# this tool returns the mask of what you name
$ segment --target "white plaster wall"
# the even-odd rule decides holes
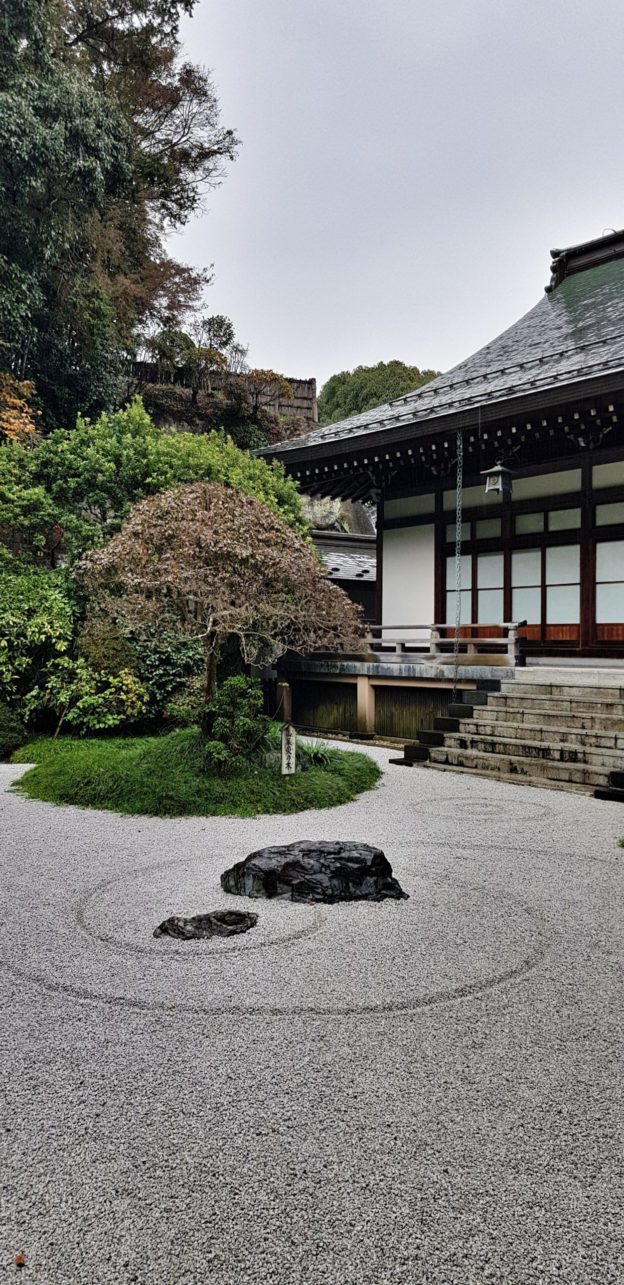
[[[434,588],[435,558],[434,525],[426,525],[383,531],[382,625],[399,626],[417,624],[427,626],[434,622]],[[405,633],[405,637],[421,636],[421,631],[416,635],[411,631]],[[403,630],[395,636],[403,636]]]
[[[581,487],[581,469],[572,469],[553,473],[536,475],[524,478],[512,477],[512,500],[539,499],[576,492]],[[494,492],[485,493],[484,485],[464,488],[463,493],[463,508],[488,505],[501,506],[500,496]],[[454,511],[456,503],[456,493],[454,489],[443,492],[443,506],[445,511]],[[614,476],[613,481],[599,483],[595,481],[593,485],[615,485],[619,479]]]
[[[514,479],[512,483],[512,500],[522,500],[548,498],[555,495],[573,493],[581,489],[581,469],[574,469],[556,473],[546,474],[525,478]]]
[[[426,515],[433,514],[435,510],[435,493],[430,493],[422,495],[412,496],[384,502],[384,517],[389,518],[416,515]]]
[[[592,470],[592,475],[593,487],[596,489],[613,486],[624,485],[624,461],[612,461],[608,463],[594,466]]]

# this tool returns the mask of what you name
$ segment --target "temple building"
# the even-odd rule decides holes
[[[624,659],[624,231],[551,253],[551,279],[540,302],[518,322],[452,370],[419,389],[382,406],[267,449],[309,495],[375,502],[377,509],[376,629],[367,659],[292,661],[291,674],[321,682],[352,682],[365,677],[380,688],[384,681],[441,691],[449,686],[459,583],[462,679],[467,686],[498,666],[513,670],[516,664],[615,664]],[[458,460],[461,468],[461,544],[456,548]],[[502,474],[486,475],[500,465]]]

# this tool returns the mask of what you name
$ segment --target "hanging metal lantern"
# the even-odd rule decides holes
[[[486,477],[485,490],[486,494],[491,493],[497,494],[503,499],[511,496],[512,488],[512,472],[499,461],[498,461],[494,467],[483,471],[481,475]]]

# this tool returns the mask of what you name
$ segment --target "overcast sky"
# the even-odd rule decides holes
[[[322,382],[337,371],[396,357],[419,366],[448,370],[536,304],[548,279],[549,250],[624,226],[624,5],[621,0],[340,0],[201,0],[183,31],[188,56],[212,69],[224,123],[239,132],[243,145],[222,186],[208,195],[205,212],[171,242],[172,253],[198,266],[214,263],[215,282],[207,294],[208,311],[230,315],[253,363]]]

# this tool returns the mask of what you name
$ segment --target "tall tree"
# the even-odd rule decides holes
[[[48,0],[22,0],[10,20],[10,36],[3,49],[0,97],[0,364],[19,379],[35,379],[39,393],[52,416],[81,402],[87,409],[111,397],[116,360],[113,313],[105,294],[89,269],[89,222],[95,216],[104,212],[109,202],[132,193],[131,137],[122,113],[72,66],[63,65],[54,55],[55,12]]]
[[[90,414],[115,401],[120,361],[134,346],[139,328],[172,328],[196,301],[207,277],[169,259],[163,247],[167,229],[181,225],[198,206],[205,188],[220,181],[225,162],[233,157],[238,143],[231,131],[221,128],[215,91],[206,72],[180,59],[179,15],[192,12],[192,0],[121,0],[112,7],[103,0],[0,0],[0,25],[7,34],[0,55],[0,366],[18,377],[35,380],[48,423],[72,424],[78,409]]]
[[[398,359],[368,367],[360,366],[351,371],[344,371],[334,375],[325,383],[319,395],[318,404],[319,419],[322,424],[332,423],[367,410],[414,391],[437,376],[439,372],[432,370],[421,370],[415,366],[409,366]]]

